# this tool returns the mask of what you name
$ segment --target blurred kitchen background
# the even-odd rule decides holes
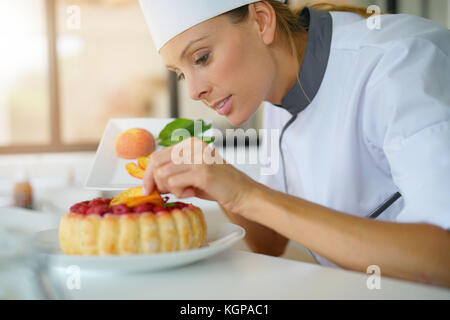
[[[14,193],[28,194],[31,187],[33,208],[42,211],[64,214],[72,203],[98,196],[107,196],[100,191],[87,191],[82,188],[106,123],[111,118],[154,117],[179,117],[211,119],[216,129],[232,128],[226,120],[200,103],[190,100],[183,81],[177,83],[173,74],[169,73],[155,50],[137,0],[0,0],[0,208],[14,206]],[[327,2],[352,3],[366,6],[376,4],[386,11],[412,14],[429,18],[449,27],[450,23],[450,0],[334,1]],[[263,107],[242,127],[260,129]],[[240,168],[256,179],[258,168],[251,166]],[[290,0],[289,4],[294,7],[304,5],[305,1]],[[255,149],[257,144],[248,147]]]

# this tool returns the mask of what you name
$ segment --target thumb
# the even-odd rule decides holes
[[[154,184],[153,177],[148,167],[147,170],[145,172],[143,179],[143,196],[148,196],[152,191],[153,193]]]

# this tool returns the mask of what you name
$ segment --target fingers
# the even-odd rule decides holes
[[[169,178],[172,176],[191,169],[194,164],[202,163],[203,152],[208,145],[196,137],[187,139],[176,145],[162,149],[162,150],[152,153],[143,178],[143,189],[144,195],[148,195],[156,189],[161,193],[167,193],[171,191],[171,187],[168,183]],[[175,190],[178,192],[177,196],[181,196],[183,190]],[[187,194],[191,195],[193,191],[186,190]]]
[[[173,162],[169,162],[164,165],[160,167],[155,171],[153,175],[159,190],[161,190],[164,194],[172,191],[169,185],[168,181],[171,177],[184,172],[191,170],[192,165],[177,164],[171,163]]]
[[[168,186],[171,191],[175,196],[179,198],[190,197],[195,195],[194,186],[199,185],[199,181],[198,180],[202,177],[194,170],[188,170],[190,171],[185,171],[175,175],[171,176],[168,180]]]
[[[172,177],[178,174],[192,170],[193,165],[189,164],[175,164],[171,162],[168,162],[163,165],[159,167],[154,170],[150,170],[148,178],[150,180],[145,180],[146,177],[144,177],[144,190],[145,188],[144,196],[153,191],[148,185],[150,185],[146,183],[151,183],[151,187],[158,190],[158,192],[162,194],[171,192],[173,193],[168,181]]]
[[[143,194],[146,195],[150,194],[158,186],[155,180],[154,176],[154,172],[161,166],[170,161],[170,153],[171,155],[170,148],[166,148],[159,151],[154,152],[151,156],[145,171],[143,179]],[[163,191],[158,188],[160,192]]]

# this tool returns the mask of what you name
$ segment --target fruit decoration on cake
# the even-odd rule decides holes
[[[89,201],[83,201],[72,206],[69,211],[61,220],[59,228],[59,235],[60,247],[65,254],[74,255],[114,255],[137,254],[148,254],[177,251],[198,248],[202,246],[206,239],[207,229],[202,210],[194,205],[182,202],[168,202],[168,197],[162,197],[155,191],[148,196],[143,196],[142,187],[135,187],[124,191],[112,199],[97,198]]]
[[[169,196],[162,197],[156,190],[144,197],[142,187],[133,187],[124,191],[112,199],[98,198],[74,204],[60,222],[58,233],[61,250],[67,255],[108,255],[151,254],[192,249],[201,247],[206,242],[207,228],[202,210],[194,205],[178,201],[174,202],[168,202]],[[182,128],[187,130],[194,136],[194,120],[179,118],[166,125],[160,133],[156,141],[151,133],[144,129],[134,128],[123,131],[115,138],[115,151],[120,158],[138,161],[126,163],[125,168],[130,175],[138,179],[143,179],[151,154],[155,149],[155,143],[166,148],[183,140],[174,141],[171,136],[174,130]],[[214,141],[213,137],[203,136],[203,132],[212,127],[201,120],[201,126],[200,135],[195,135],[209,144]]]

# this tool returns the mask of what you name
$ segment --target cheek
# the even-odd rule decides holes
[[[266,61],[261,49],[255,44],[251,45],[244,39],[235,38],[226,42],[226,45],[217,48],[217,52],[209,70],[210,79],[214,87],[218,89],[219,95],[231,94],[235,95],[233,112],[229,114],[228,119],[233,125],[239,125],[248,120],[266,97],[268,90],[268,74],[270,67],[270,61]]]
[[[211,79],[214,85],[225,94],[231,93],[237,95],[242,99],[247,100],[250,94],[255,98],[260,98],[263,93],[264,89],[262,85],[264,77],[264,61],[261,60],[261,55],[251,51],[251,46],[246,45],[245,39],[236,38],[226,42],[227,44],[217,49],[216,57],[210,71]]]
[[[214,81],[214,82],[219,88],[232,91],[237,88],[233,84],[240,79],[243,69],[243,57],[240,50],[235,46],[229,45],[225,47],[218,50],[221,50],[216,54],[216,58],[214,62],[214,67],[211,69]]]

